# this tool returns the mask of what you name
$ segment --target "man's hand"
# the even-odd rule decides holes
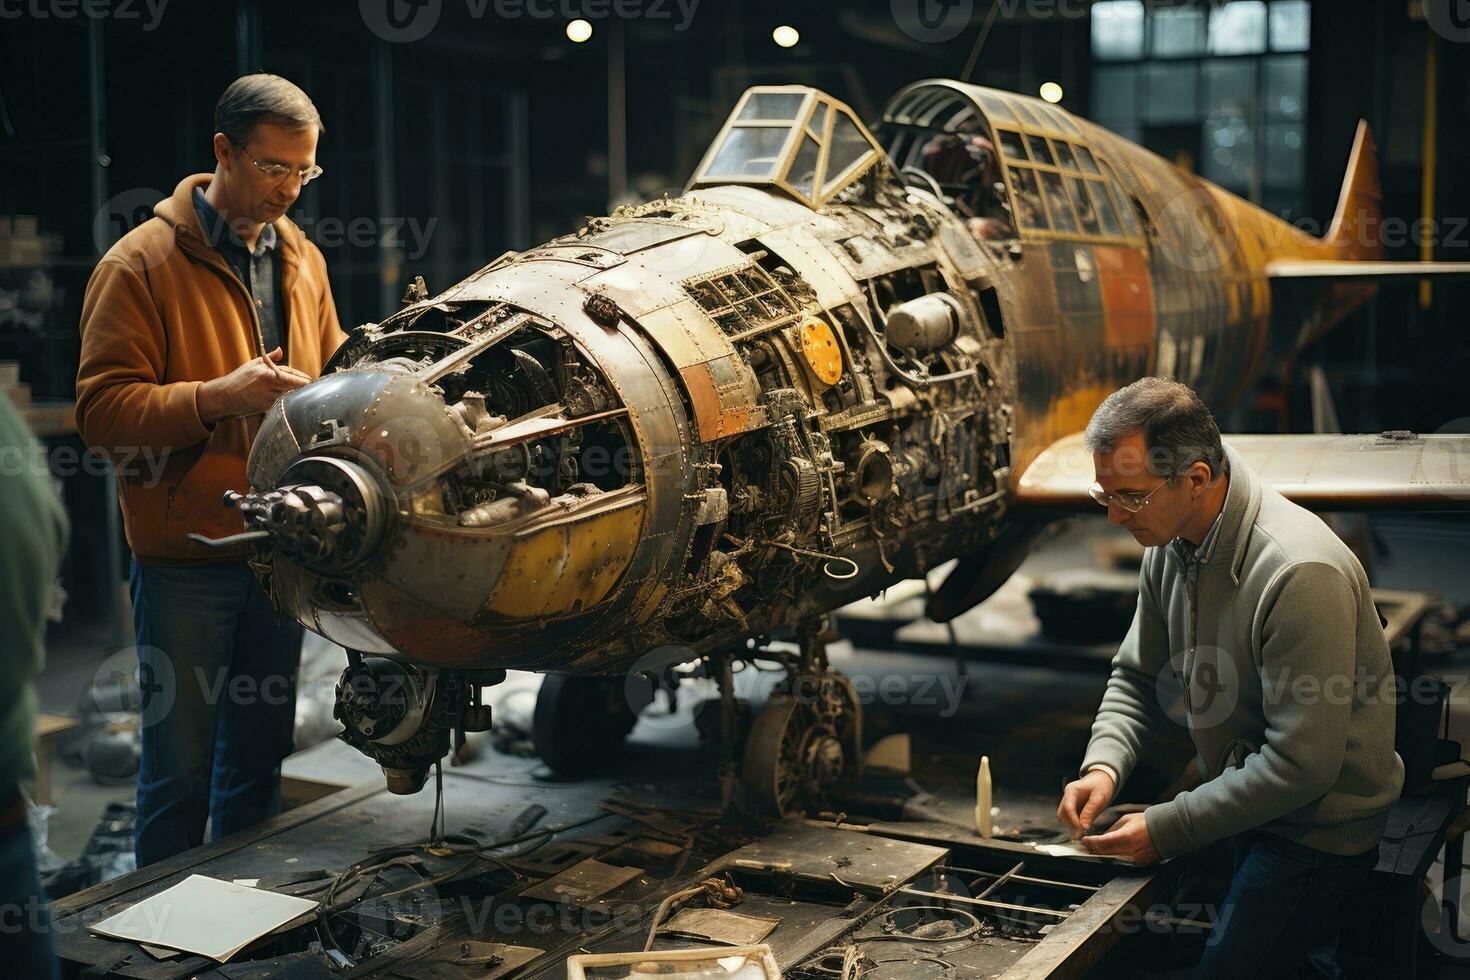
[[[1068,828],[1075,840],[1091,827],[1094,817],[1112,800],[1115,790],[1113,778],[1106,772],[1100,769],[1093,769],[1077,780],[1070,783],[1065,787],[1062,799],[1057,811],[1057,819]]]
[[[1081,843],[1093,854],[1116,857],[1141,865],[1156,863],[1160,857],[1152,843],[1144,813],[1130,813],[1121,817],[1110,831],[1106,833],[1082,838]]]
[[[268,354],[250,361],[224,376],[204,383],[199,387],[196,396],[199,413],[205,424],[210,425],[222,419],[262,414],[283,394],[309,383],[311,379],[301,371],[281,363],[284,354],[278,346]]]

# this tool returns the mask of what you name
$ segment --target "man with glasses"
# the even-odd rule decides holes
[[[190,533],[219,538],[239,531],[239,517],[222,505],[224,491],[244,487],[247,457],[262,417],[280,396],[313,380],[343,339],[321,253],[285,215],[305,186],[323,173],[315,161],[322,121],[307,94],[286,79],[263,73],[241,77],[228,87],[216,105],[212,143],[215,171],[186,177],[146,221],[120,239],[100,261],[87,286],[82,315],[76,417],[84,440],[113,454],[126,535],[133,554],[130,583],[143,703],[143,744],[137,791],[136,856],[140,867],[202,843],[207,818],[215,840],[279,812],[279,763],[292,748],[296,675],[302,634],[298,624],[278,617],[247,564],[250,544],[214,550],[188,538]]]
[[[1228,838],[1235,846],[1237,869],[1196,976],[1341,976],[1335,956],[1343,901],[1367,882],[1387,813],[1402,788],[1403,766],[1394,749],[1395,702],[1390,654],[1366,576],[1353,554],[1321,520],[1264,485],[1221,440],[1214,418],[1192,390],[1176,382],[1147,377],[1111,395],[1095,412],[1084,436],[1097,476],[1090,494],[1145,547],[1133,626],[1118,650],[1078,780],[1067,785],[1057,816],[1076,836],[1085,834],[1132,770],[1143,747],[1181,698],[1203,783],[1167,801],[1121,817],[1106,832],[1080,837],[1087,850],[1143,864],[1174,857]]]

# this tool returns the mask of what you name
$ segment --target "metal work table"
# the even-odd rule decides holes
[[[877,914],[893,907],[942,904],[968,910],[986,923],[977,937],[950,941],[909,941],[897,936],[871,945],[888,964],[909,957],[920,974],[941,961],[953,967],[946,975],[1022,978],[1078,975],[1119,937],[1103,927],[1125,909],[1146,900],[1151,876],[1093,863],[1048,857],[1025,845],[979,838],[948,823],[843,825],[814,821],[759,823],[697,810],[709,787],[696,783],[636,787],[640,804],[630,804],[629,788],[606,779],[557,784],[530,779],[531,762],[494,756],[495,778],[452,769],[444,771],[445,830],[496,840],[528,805],[539,804],[549,811],[536,827],[553,827],[599,816],[606,798],[617,812],[558,836],[552,842],[510,861],[533,881],[514,882],[485,865],[380,913],[414,934],[348,969],[334,969],[324,954],[307,946],[323,934],[309,921],[222,965],[195,955],[156,960],[136,944],[94,936],[85,927],[195,873],[226,879],[277,879],[345,868],[379,845],[423,840],[432,820],[434,794],[394,798],[377,783],[347,789],[298,808],[256,827],[66,898],[52,906],[57,948],[63,959],[92,974],[169,980],[189,976],[227,977],[472,976],[559,977],[568,954],[642,949],[655,908],[664,897],[713,875],[727,876],[745,891],[736,913],[780,919],[766,939],[787,976],[821,976],[804,968],[816,954],[878,930]],[[599,896],[561,904],[524,896],[546,875],[587,858],[639,872]],[[456,951],[505,950],[485,943],[535,948],[535,960],[504,972],[453,965]],[[332,919],[368,920],[372,897]],[[656,950],[705,945],[659,933]],[[438,874],[458,861],[427,857],[421,874]],[[960,877],[973,881],[977,889],[966,896]]]

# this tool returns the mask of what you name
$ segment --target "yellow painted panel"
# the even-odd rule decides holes
[[[551,526],[518,539],[514,544],[504,572],[486,607],[489,613],[502,617],[528,619],[557,617],[594,606],[610,592],[633,556],[642,527],[645,505],[641,499],[616,509],[592,516],[576,523]]]

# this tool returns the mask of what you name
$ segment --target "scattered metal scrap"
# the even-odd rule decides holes
[[[410,980],[462,980],[470,976],[483,980],[493,980],[508,976],[545,953],[542,949],[498,943],[465,941],[458,943],[447,943],[427,955],[392,968],[393,975]]]
[[[589,858],[565,870],[522,891],[524,897],[572,905],[586,905],[641,874],[643,869],[636,867],[615,866]]]
[[[824,883],[835,882],[844,887],[871,895],[883,895],[945,858],[947,852],[943,848],[876,836],[803,825],[786,824],[767,836],[733,851],[718,862],[718,867]]]
[[[721,909],[683,908],[658,930],[659,934],[681,936],[709,942],[733,945],[753,945],[765,939],[779,924],[779,919],[753,916]]]

